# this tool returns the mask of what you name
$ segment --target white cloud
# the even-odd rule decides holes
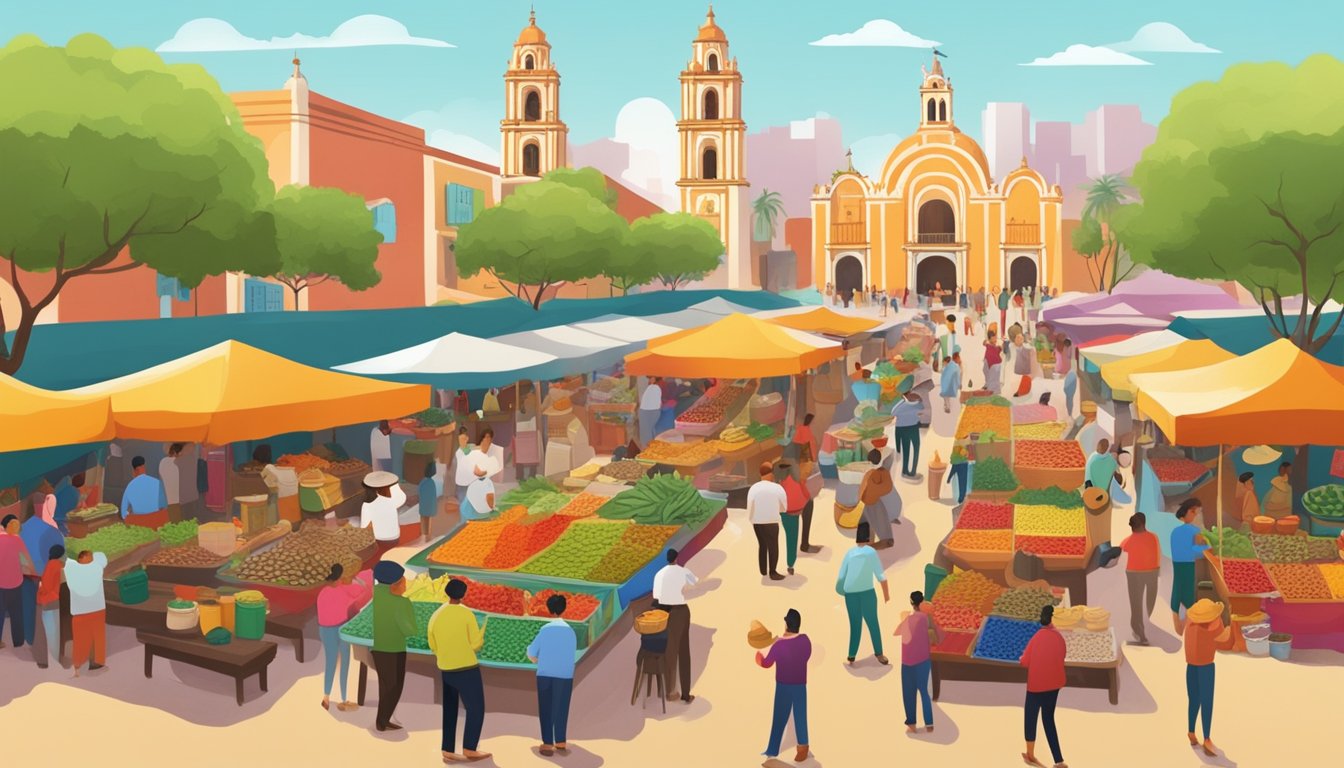
[[[1135,66],[1152,65],[1149,62],[1119,51],[1106,47],[1081,44],[1072,44],[1064,50],[1046,57],[1039,57],[1030,62],[1020,64],[1020,66],[1059,66]]]
[[[1141,27],[1129,41],[1107,44],[1107,48],[1123,52],[1194,53],[1221,53],[1221,51],[1193,40],[1181,29],[1175,25],[1167,22],[1152,22]]]
[[[655,98],[642,97],[632,100],[623,106],[617,116],[612,139],[630,146],[630,165],[621,175],[621,179],[664,207],[675,210],[678,205],[675,184],[679,174],[679,146],[674,112],[663,102]]]
[[[456,47],[444,40],[412,36],[404,24],[389,17],[371,14],[354,17],[339,25],[329,36],[314,36],[298,33],[287,36],[264,39],[248,37],[240,32],[230,23],[216,18],[199,18],[187,22],[180,27],[172,38],[157,46],[159,52],[208,52],[388,46]]]
[[[942,44],[936,41],[928,40],[908,32],[894,22],[886,19],[875,19],[867,22],[856,31],[842,34],[829,34],[809,44],[815,46],[905,47],[914,48],[929,48]]]
[[[499,117],[502,113],[502,107],[488,104],[472,99],[459,99],[448,103],[438,110],[423,110],[402,118],[404,122],[423,128],[426,132],[426,142],[431,146],[491,164],[499,164],[500,157]]]
[[[872,179],[878,179],[887,158],[904,137],[899,134],[892,133],[866,137],[854,142],[850,146],[854,166],[856,170]]]

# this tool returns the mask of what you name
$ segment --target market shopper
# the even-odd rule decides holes
[[[657,433],[657,424],[661,415],[662,395],[658,377],[650,377],[648,383],[640,396],[639,411],[639,426],[641,447],[647,447]]]
[[[65,522],[68,513],[80,507],[80,491],[75,482],[78,478],[78,486],[83,486],[84,482],[83,472],[73,476],[64,476],[58,482],[53,492],[57,502],[54,516],[58,527],[64,534],[67,530]]]
[[[490,757],[490,753],[477,751],[485,717],[485,695],[477,654],[483,648],[485,627],[477,622],[475,614],[462,603],[468,591],[467,583],[457,578],[450,580],[444,589],[449,600],[432,614],[427,629],[428,646],[435,655],[442,682],[442,756],[445,762],[475,761]],[[461,753],[456,752],[456,731],[459,701],[466,714]]]
[[[1191,746],[1200,746],[1207,757],[1214,757],[1218,754],[1211,738],[1215,681],[1215,650],[1230,650],[1233,646],[1232,628],[1223,626],[1222,617],[1225,605],[1203,597],[1190,608],[1187,614],[1188,622],[1183,634],[1186,663],[1186,685],[1188,700],[1188,739]],[[1196,722],[1202,712],[1202,741],[1198,741],[1195,731]]]
[[[106,659],[106,607],[104,587],[104,575],[108,561],[106,553],[83,550],[78,553],[75,562],[65,562],[65,579],[70,595],[70,610],[72,618],[72,664],[75,678],[80,677],[80,668],[88,661],[90,672],[104,668]]]
[[[666,565],[655,574],[652,590],[653,606],[668,613],[664,659],[668,701],[679,698],[689,704],[694,698],[691,693],[690,613],[684,589],[697,583],[697,579],[691,571],[678,563],[679,550],[669,549],[666,554]],[[673,679],[680,683],[680,697],[671,687]]]
[[[121,505],[121,516],[127,524],[156,529],[160,527],[168,521],[164,509],[166,502],[164,487],[159,479],[147,474],[145,457],[141,456],[134,456],[131,463],[133,477],[124,490]]]
[[[6,618],[10,620],[10,637],[15,648],[23,646],[27,634],[24,619],[22,592],[26,578],[34,572],[33,563],[21,534],[21,527],[17,516],[10,514],[0,520],[0,647],[3,647],[3,631]]]
[[[1032,386],[1032,357],[1031,348],[1024,345],[1024,338],[1020,332],[1013,336],[1013,343],[1011,352],[1014,374],[1019,376],[1019,384],[1013,396],[1017,397],[1024,397],[1030,394]]]
[[[810,746],[807,716],[807,667],[812,651],[810,638],[801,632],[801,613],[791,608],[785,613],[785,633],[773,642],[768,653],[756,652],[755,659],[757,666],[768,669],[774,666],[776,683],[770,734],[764,755],[768,758],[778,757],[785,728],[792,714],[797,742],[794,761],[802,762],[808,759]]]
[[[37,604],[37,594],[40,580],[46,568],[51,547],[64,544],[64,538],[56,524],[55,513],[57,501],[54,495],[48,494],[43,497],[40,509],[20,526],[20,536],[23,540],[33,566],[33,574],[25,576],[21,590],[22,611],[25,643],[34,644],[38,627]],[[36,661],[44,665],[43,657],[39,655]]]
[[[378,703],[375,724],[376,731],[400,730],[402,726],[392,720],[404,686],[407,652],[407,638],[416,633],[418,629],[411,601],[404,596],[406,585],[403,566],[393,561],[381,560],[374,566],[373,573],[376,583],[372,596],[373,626],[372,656],[378,677]]]
[[[1289,479],[1292,467],[1291,462],[1284,462],[1279,465],[1277,476],[1271,481],[1270,488],[1265,495],[1263,505],[1263,514],[1277,520],[1292,514],[1292,507],[1293,491]]]
[[[787,461],[782,461],[776,467],[777,480],[785,491],[787,503],[785,513],[781,519],[786,535],[786,565],[791,576],[798,553],[813,553],[820,551],[820,547],[811,545],[809,540],[814,504],[811,495],[801,477],[798,467]]]
[[[1260,506],[1256,494],[1254,473],[1248,471],[1240,474],[1238,478],[1235,494],[1238,501],[1238,512],[1240,521],[1244,524],[1249,525],[1253,519],[1261,514]]]
[[[455,488],[455,496],[460,508],[464,502],[468,488],[474,478],[473,465],[469,458],[473,449],[469,442],[468,429],[464,426],[459,428],[457,436],[458,447],[453,453]]]
[[[169,522],[178,522],[182,520],[181,472],[179,463],[179,459],[184,459],[183,454],[186,448],[185,443],[174,443],[166,447],[164,456],[159,463],[159,478],[164,487],[165,505],[166,514]]]
[[[486,466],[477,465],[473,470],[474,476],[467,490],[464,502],[460,511],[462,520],[484,519],[492,516],[495,510],[496,496],[496,489],[488,474]]]
[[[490,427],[486,427],[479,432],[477,444],[470,457],[477,465],[485,467],[492,482],[502,481],[504,464],[504,453],[502,447],[494,443],[494,430]]]
[[[983,343],[984,349],[983,375],[985,383],[985,389],[994,394],[998,394],[1002,386],[1002,371],[1003,353],[998,341],[996,330],[990,329],[987,333],[986,339]]]
[[[795,431],[791,442],[799,447],[798,461],[805,464],[816,460],[817,451],[816,438],[811,426],[816,416],[812,413],[807,413]]]
[[[1042,607],[1040,618],[1041,628],[1033,635],[1022,655],[1020,665],[1027,668],[1027,681],[1024,730],[1026,750],[1021,756],[1028,765],[1043,766],[1035,755],[1038,717],[1043,725],[1055,768],[1068,768],[1064,762],[1055,723],[1054,715],[1060,689],[1066,685],[1065,662],[1066,644],[1062,634],[1052,625],[1054,606]]]
[[[324,710],[329,709],[333,683],[339,673],[340,701],[336,707],[341,711],[355,710],[359,706],[349,700],[347,694],[347,681],[350,662],[350,646],[340,636],[340,627],[355,616],[372,597],[373,577],[371,569],[356,574],[353,570],[348,572],[340,563],[332,565],[324,586],[317,596],[316,604],[319,634],[324,653],[324,684],[321,705]]]
[[[547,610],[553,618],[544,625],[526,651],[529,660],[537,666],[537,689],[539,718],[542,735],[542,743],[539,750],[542,755],[551,756],[555,750],[568,751],[567,726],[573,683],[577,638],[575,631],[562,617],[567,607],[567,600],[562,594],[553,594],[546,601]]]
[[[953,402],[958,398],[963,384],[959,347],[955,347],[951,355],[944,359],[940,382],[940,394],[943,400],[945,414],[951,412]]]
[[[950,456],[948,472],[945,483],[954,486],[954,497],[957,504],[962,504],[967,494],[974,460],[974,443],[963,446],[954,445]]]
[[[1160,544],[1157,536],[1146,529],[1146,514],[1137,511],[1129,519],[1131,534],[1121,542],[1120,548],[1127,555],[1126,574],[1130,613],[1130,624],[1134,639],[1129,644],[1143,646],[1150,645],[1146,633],[1146,624],[1156,604],[1160,562]]]
[[[1095,451],[1088,457],[1085,467],[1085,478],[1092,486],[1109,492],[1113,478],[1118,469],[1118,463],[1115,455],[1110,452],[1110,441],[1104,438],[1097,441]]]
[[[996,304],[1000,312],[1000,328],[1007,328],[1007,312],[1010,302],[1010,295],[1005,285],[999,292],[996,300]]]
[[[431,524],[438,514],[439,510],[439,492],[436,480],[437,470],[437,463],[431,459],[426,465],[423,478],[417,486],[418,502],[422,538],[428,543],[431,533]]]
[[[774,581],[782,580],[786,577],[778,572],[779,548],[779,533],[781,518],[787,507],[787,496],[782,486],[773,480],[773,464],[764,461],[759,468],[759,480],[749,488],[747,496],[747,510],[758,544],[758,565],[760,573]]]
[[[1073,414],[1078,383],[1077,370],[1077,355],[1072,349],[1072,341],[1065,338],[1065,355],[1071,361],[1064,376],[1062,389],[1065,397],[1066,416],[1071,419]]]
[[[926,732],[934,731],[932,702],[929,690],[929,683],[931,672],[931,654],[930,633],[934,634],[934,644],[942,642],[945,634],[932,615],[923,608],[924,596],[921,591],[915,591],[910,594],[911,610],[903,611],[894,635],[901,639],[902,661],[901,682],[906,728],[909,733],[916,733],[916,712],[917,696],[923,707]]]
[[[879,625],[877,597],[873,584],[875,580],[880,585],[884,603],[889,602],[889,588],[881,562],[876,552],[869,544],[872,535],[867,523],[860,521],[856,531],[856,546],[847,552],[843,558],[836,584],[836,592],[843,596],[849,622],[849,639],[847,663],[853,665],[857,656],[863,627],[866,623],[876,659],[883,666],[890,662],[883,654],[882,638]]]
[[[361,509],[359,527],[372,529],[380,555],[398,545],[400,536],[399,510],[406,501],[405,492],[401,489],[395,474],[385,471],[376,471],[367,474],[364,479],[365,499]]]
[[[371,465],[374,470],[387,471],[392,470],[391,428],[389,422],[385,420],[380,422],[370,431],[370,443]]]
[[[859,499],[864,506],[862,518],[867,522],[872,533],[878,536],[878,542],[873,546],[877,549],[885,549],[894,545],[893,522],[899,523],[898,515],[891,512],[893,507],[899,510],[900,500],[891,477],[890,470],[882,465],[882,453],[877,449],[871,449],[866,457],[872,466],[865,474],[860,484]]]
[[[34,646],[34,656],[38,667],[44,669],[48,667],[47,656],[59,666],[63,647],[60,635],[60,588],[64,580],[65,547],[61,544],[53,544],[47,552],[48,559],[39,584],[36,598],[38,616],[36,642]]]
[[[1171,606],[1174,627],[1177,635],[1183,635],[1184,625],[1181,609],[1189,610],[1196,601],[1196,580],[1195,563],[1209,547],[1195,522],[1202,509],[1202,502],[1195,498],[1189,498],[1181,503],[1175,515],[1180,524],[1170,533],[1170,550],[1173,568]]]
[[[920,396],[909,385],[910,377],[906,377],[901,383],[903,390],[901,397],[893,407],[891,413],[894,418],[894,434],[897,451],[901,454],[902,464],[901,473],[903,478],[912,479],[917,477],[920,442],[920,415],[923,407]]]

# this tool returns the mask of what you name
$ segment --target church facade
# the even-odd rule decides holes
[[[936,55],[931,70],[925,70],[919,93],[918,129],[892,150],[876,179],[849,168],[836,172],[830,184],[816,186],[812,199],[813,275],[818,290],[830,283],[839,292],[874,286],[892,293],[927,293],[937,289],[1048,286],[1057,290],[1063,282],[1062,192],[1024,162],[1002,179],[992,179],[985,154],[977,142],[959,130],[954,122],[952,85]]]

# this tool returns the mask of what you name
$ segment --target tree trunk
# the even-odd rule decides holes
[[[192,290],[193,296],[193,317],[199,317],[199,292],[200,286],[198,286]]]
[[[303,289],[302,287],[298,288],[291,286],[289,286],[292,292],[294,300],[293,305],[293,311],[300,311],[300,305],[299,301],[300,293]]]
[[[0,358],[0,373],[13,376],[21,366],[28,347],[39,311],[26,307],[21,310],[19,322],[14,331],[13,345],[8,348],[6,357]]]

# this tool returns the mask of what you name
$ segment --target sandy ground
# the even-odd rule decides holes
[[[652,699],[644,710],[628,704],[637,640],[625,636],[575,694],[570,734],[573,753],[550,759],[562,766],[758,766],[768,733],[774,674],[755,667],[744,637],[750,620],[757,617],[778,631],[787,608],[798,608],[814,645],[809,688],[812,766],[844,768],[880,765],[1021,766],[1023,686],[945,682],[933,734],[904,734],[898,668],[878,666],[864,640],[859,665],[844,665],[847,627],[843,606],[833,589],[840,557],[850,545],[831,522],[831,491],[818,500],[814,538],[826,548],[799,560],[797,575],[777,584],[761,579],[755,568],[755,541],[741,509],[691,567],[702,579],[692,599],[695,702],[670,704],[665,715]],[[392,737],[374,733],[372,705],[347,714],[320,710],[321,664],[316,637],[309,638],[310,660],[299,666],[289,645],[282,643],[265,695],[249,680],[247,704],[235,706],[232,680],[160,659],[153,680],[143,678],[141,649],[131,631],[113,628],[108,670],[74,681],[66,670],[37,670],[26,650],[0,649],[0,708],[6,764],[67,764],[78,757],[113,766],[439,765],[440,714],[428,679],[411,675],[397,716],[408,729]],[[1344,656],[1330,652],[1296,652],[1290,663],[1232,655],[1219,656],[1214,740],[1226,754],[1213,760],[1189,749],[1185,737],[1184,661],[1160,600],[1153,648],[1126,648],[1118,706],[1110,706],[1103,690],[1064,690],[1057,718],[1066,759],[1071,766],[1316,766],[1338,764],[1331,728],[1339,726],[1336,701],[1344,678]],[[882,553],[894,599],[880,609],[884,633],[891,633],[909,590],[922,588],[924,566],[950,525],[950,500],[930,501],[924,486],[899,482],[906,519],[896,530],[896,547]],[[533,718],[492,713],[487,719],[483,746],[496,756],[478,765],[515,766],[542,765]],[[1122,631],[1129,618],[1120,568],[1091,575],[1092,603],[1108,606]],[[936,447],[946,453],[956,416],[938,409],[924,458]],[[972,381],[980,384],[979,336],[962,340]],[[1117,541],[1127,515],[1114,515]],[[793,736],[786,735],[784,757],[792,757]],[[897,643],[886,650],[898,662]],[[377,696],[371,679],[369,703]]]

